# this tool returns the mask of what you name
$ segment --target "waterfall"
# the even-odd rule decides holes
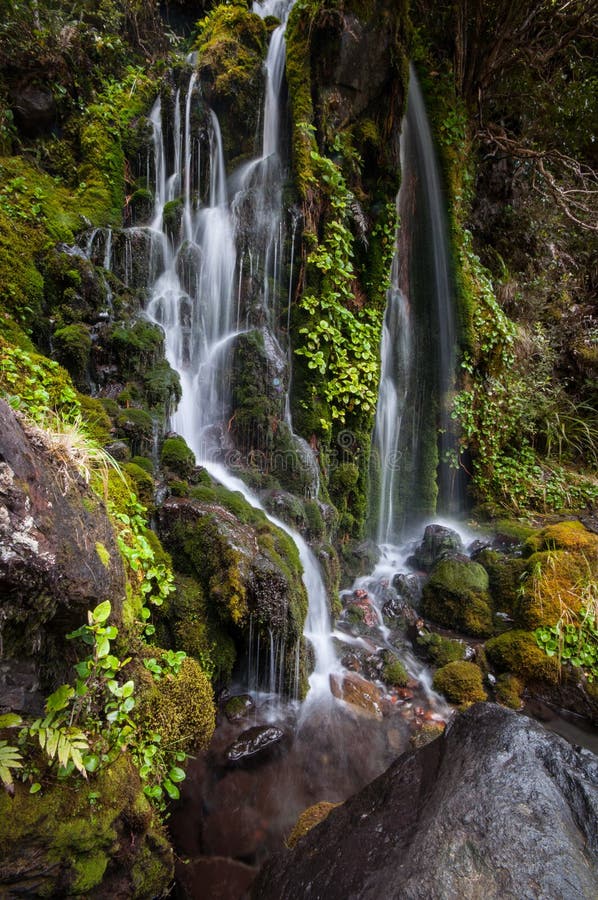
[[[183,397],[171,420],[172,427],[186,439],[198,462],[229,490],[240,491],[254,508],[264,509],[255,495],[225,467],[226,422],[230,407],[229,375],[231,349],[240,330],[241,276],[245,269],[262,271],[262,328],[266,347],[286,360],[274,334],[274,291],[287,297],[287,285],[282,278],[283,231],[282,222],[282,166],[279,148],[285,54],[284,28],[293,0],[266,1],[253,7],[261,15],[279,14],[283,23],[273,31],[265,67],[266,85],[261,156],[242,166],[227,183],[220,124],[213,110],[208,112],[208,192],[201,191],[192,113],[197,97],[196,74],[192,73],[185,96],[176,93],[171,153],[167,153],[161,103],[158,98],[151,113],[155,180],[155,204],[151,228],[161,248],[163,265],[152,285],[146,311],[148,316],[164,329],[167,360],[180,376]],[[314,648],[315,668],[310,680],[311,694],[329,692],[328,675],[337,665],[331,642],[328,601],[318,561],[302,537],[282,522],[267,513],[267,518],[291,537],[298,549],[309,603],[305,635]],[[280,685],[284,656],[271,635],[270,685]],[[242,233],[242,220],[247,217],[252,225]],[[180,214],[180,221],[170,219],[173,211]],[[167,160],[173,160],[174,169],[169,173]]]
[[[381,374],[373,441],[373,457],[378,463],[377,479],[379,490],[376,536],[378,543],[391,543],[399,538],[408,522],[413,524],[440,510],[445,513],[457,511],[459,501],[445,457],[453,442],[447,404],[454,380],[456,328],[447,225],[440,175],[422,93],[414,71],[411,66],[406,115],[402,123],[401,152],[402,181],[397,200],[399,227],[381,343]]]

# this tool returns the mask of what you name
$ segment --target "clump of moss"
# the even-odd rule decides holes
[[[195,456],[193,452],[186,443],[183,437],[177,435],[166,438],[163,444],[162,448],[160,461],[162,466],[172,472],[184,479],[189,478],[193,471],[195,466]]]
[[[520,591],[515,605],[514,614],[515,624],[530,631],[542,625],[552,625],[557,622],[565,609],[578,614],[582,604],[582,594],[581,587],[591,570],[588,558],[581,553],[562,550],[535,552],[526,562]]]
[[[434,676],[433,683],[434,689],[443,694],[451,702],[461,705],[486,700],[487,696],[482,683],[482,673],[476,665],[467,661],[455,661],[448,664],[437,671]]]
[[[423,614],[442,625],[459,630],[474,636],[487,636],[493,632],[492,613],[488,591],[489,583],[488,574],[482,566],[470,560],[458,557],[439,560],[423,589],[421,609]]]
[[[304,811],[299,817],[295,825],[286,840],[286,844],[289,849],[293,849],[299,840],[314,827],[321,822],[325,820],[332,810],[341,804],[323,801],[313,805]]]
[[[385,683],[392,686],[404,687],[408,684],[409,676],[404,664],[396,657],[389,655],[389,658],[385,662],[382,675]]]
[[[196,660],[187,657],[183,661],[178,674],[169,676],[158,682],[154,681],[149,673],[141,673],[142,682],[144,686],[138,704],[138,720],[150,730],[160,734],[164,746],[175,747],[186,752],[207,748],[214,731],[216,714],[213,691],[209,678]]]
[[[502,673],[498,678],[496,682],[495,689],[496,698],[498,702],[512,709],[519,710],[523,707],[522,694],[524,689],[524,685],[522,681],[514,675],[507,673]]]
[[[110,441],[112,427],[112,423],[101,401],[84,394],[79,393],[78,400],[82,418],[86,431],[90,438],[101,446],[105,445]]]
[[[4,875],[16,881],[35,865],[37,896],[78,896],[92,892],[108,877],[114,877],[121,887],[130,880],[130,865],[135,865],[140,854],[154,860],[154,886],[160,893],[168,888],[173,874],[172,852],[143,793],[138,774],[127,754],[123,752],[88,783],[82,780],[70,780],[66,791],[64,782],[43,781],[42,791],[32,796],[27,785],[16,782],[14,797],[0,791],[0,845],[3,849]],[[141,893],[135,893],[132,884],[127,885],[131,896],[154,896],[142,878],[139,886]],[[120,852],[121,842],[126,840],[129,849],[125,861]],[[90,802],[90,788],[94,798]]]
[[[427,632],[417,636],[417,645],[425,651],[427,657],[433,665],[440,667],[444,666],[451,662],[462,660],[464,656],[465,647],[461,641],[447,638],[434,632]]]
[[[595,557],[598,553],[598,535],[589,532],[581,522],[575,520],[571,521],[565,521],[550,525],[528,538],[524,548],[527,555],[536,552],[560,550],[585,553]]]
[[[152,476],[144,469],[135,463],[131,461],[122,466],[131,480],[136,496],[147,509],[150,514],[154,506],[154,482]]]
[[[501,672],[508,672],[521,678],[524,682],[537,681],[546,681],[553,684],[557,683],[559,676],[559,666],[556,658],[547,656],[538,646],[533,635],[528,632],[520,630],[512,630],[497,636],[486,642],[485,647],[488,660]]]
[[[83,323],[74,323],[55,330],[53,338],[56,357],[68,370],[76,383],[80,384],[84,383],[88,367],[92,343],[88,328]]]

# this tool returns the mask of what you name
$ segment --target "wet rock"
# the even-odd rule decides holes
[[[421,598],[422,586],[422,578],[415,574],[397,573],[393,579],[392,585],[401,600],[409,604],[417,609]]]
[[[382,693],[375,685],[355,673],[340,675],[333,674],[330,677],[330,687],[333,695],[351,705],[359,713],[372,718],[379,719],[383,718],[382,705]]]
[[[491,600],[488,592],[489,584],[488,574],[481,565],[463,556],[451,556],[439,560],[435,566],[429,579],[424,586],[422,594],[421,613],[435,622],[449,628],[458,630],[473,636],[489,636],[493,630]]]
[[[248,716],[255,708],[255,703],[251,695],[246,694],[232,696],[226,700],[224,707],[224,712],[227,718],[231,722],[236,722]]]
[[[111,525],[103,506],[62,451],[49,445],[42,431],[25,430],[9,406],[0,400],[0,618],[2,622],[3,658],[13,662],[13,680],[6,670],[3,675],[4,683],[14,689],[14,698],[22,687],[24,708],[28,706],[26,695],[35,689],[38,680],[44,690],[68,674],[71,651],[65,635],[86,621],[88,609],[110,599],[114,617],[118,621],[125,592],[124,570]],[[33,672],[20,677],[21,663],[34,661]]]
[[[477,704],[455,719],[443,736],[419,750],[405,753],[382,775],[335,810],[301,840],[294,851],[278,854],[266,864],[253,886],[252,897],[261,900],[289,900],[303,895],[326,900],[352,896],[365,900],[392,897],[413,900],[436,898],[484,898],[488,900],[554,898],[588,900],[596,896],[598,865],[598,759],[588,751],[580,751],[531,720],[492,704]]]
[[[372,540],[359,541],[361,542],[351,541],[341,547],[341,554],[342,584],[346,585],[351,584],[359,577],[371,573],[379,559],[380,552],[378,547]]]
[[[259,755],[264,756],[284,739],[284,731],[276,726],[269,725],[267,726],[255,726],[245,731],[230,745],[225,754],[226,761],[230,764],[237,764],[253,760]]]
[[[408,564],[427,572],[431,571],[439,560],[463,551],[463,543],[457,532],[447,527],[436,524],[432,524],[426,527],[422,542],[415,550],[412,556],[408,559]]]

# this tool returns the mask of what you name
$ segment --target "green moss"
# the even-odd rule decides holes
[[[507,612],[512,612],[518,599],[522,585],[522,579],[526,565],[525,560],[519,557],[508,557],[497,551],[486,548],[476,556],[476,561],[484,567],[488,573],[490,592],[496,609]]]
[[[101,851],[88,854],[84,859],[80,859],[75,862],[73,866],[73,870],[74,878],[72,886],[73,893],[78,894],[84,894],[100,884],[103,878],[110,859],[107,854]]]
[[[101,446],[106,445],[109,441],[111,437],[112,423],[102,403],[99,399],[93,398],[80,392],[77,397],[85,430],[91,439]]]
[[[98,556],[104,567],[108,569],[111,563],[110,555],[107,549],[103,543],[97,541],[95,544],[95,549]]]
[[[130,408],[119,412],[116,421],[116,428],[118,436],[127,440],[131,448],[132,454],[139,454],[143,455],[143,451],[150,451],[153,443],[153,420],[151,416],[146,410],[137,408]]]
[[[152,476],[143,468],[131,461],[122,466],[131,480],[135,493],[143,505],[147,507],[150,514],[154,506],[154,482]]]
[[[323,801],[313,805],[304,811],[299,817],[296,823],[285,842],[288,849],[293,849],[299,840],[320,822],[324,821],[333,809],[340,804]]]
[[[140,780],[127,754],[123,753],[89,782],[79,779],[52,781],[42,778],[42,791],[34,795],[29,794],[28,785],[16,782],[14,799],[5,792],[0,792],[0,842],[5,870],[20,879],[23,871],[29,871],[33,858],[39,876],[35,885],[36,896],[75,896],[88,893],[100,884],[109,866],[113,875],[127,883],[131,860],[165,843],[162,834],[143,795]],[[160,892],[166,889],[173,877],[172,854],[165,847],[163,852],[153,855],[159,869]],[[130,849],[125,862],[120,853],[121,842],[125,842]],[[94,794],[93,805],[88,798],[90,789]]]
[[[428,632],[417,636],[417,645],[425,651],[428,658],[435,666],[441,667],[446,665],[450,662],[462,660],[464,655],[465,646],[462,642],[444,637],[434,632]]]
[[[145,685],[138,703],[138,717],[150,731],[155,731],[161,735],[163,746],[175,748],[188,752],[206,749],[211,739],[215,726],[215,710],[213,690],[209,679],[196,660],[187,657],[182,663],[179,673],[155,683],[148,672],[145,678]]]
[[[167,437],[162,446],[160,462],[162,466],[184,479],[189,478],[193,471],[195,466],[195,456],[193,452],[186,443],[183,437],[178,436]]]
[[[552,684],[557,683],[559,675],[559,666],[556,658],[548,657],[538,646],[533,635],[527,631],[517,630],[512,630],[497,636],[486,642],[485,647],[488,658],[492,664],[501,672],[508,672],[520,678],[525,682],[536,681],[545,681]]]
[[[415,750],[419,749],[442,735],[444,731],[444,726],[440,724],[428,723],[424,723],[410,738],[409,743],[411,748]]]
[[[80,383],[84,381],[87,372],[92,343],[88,328],[80,322],[57,329],[54,333],[53,338],[56,358],[69,371],[75,382]]]
[[[154,472],[154,466],[153,462],[149,457],[143,456],[135,456],[131,458],[130,462],[134,464],[142,469],[151,476]]]
[[[467,559],[455,558],[448,558],[440,561],[435,567],[422,592],[422,613],[438,623],[474,636],[486,636],[492,633],[492,614],[488,589],[489,583],[488,574],[482,566]]]
[[[588,531],[581,522],[575,520],[561,522],[550,525],[529,537],[525,544],[524,551],[526,555],[543,551],[562,550],[583,553],[594,559],[598,556],[598,535]]]
[[[512,709],[518,710],[523,707],[522,696],[524,686],[521,680],[515,676],[508,673],[503,673],[498,678],[496,682],[495,691],[498,702]]]
[[[385,663],[383,670],[383,680],[388,684],[394,686],[403,687],[407,685],[409,680],[409,676],[402,662],[394,656],[390,656]]]
[[[433,683],[434,689],[445,695],[449,701],[461,705],[486,700],[487,696],[482,684],[482,673],[476,665],[467,661],[453,661],[435,672]]]

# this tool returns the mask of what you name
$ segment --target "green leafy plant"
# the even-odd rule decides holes
[[[583,607],[577,616],[563,615],[556,624],[550,627],[539,627],[534,633],[538,646],[545,651],[548,656],[556,656],[560,664],[564,662],[582,670],[588,682],[593,682],[598,676],[598,624],[595,608]]]

